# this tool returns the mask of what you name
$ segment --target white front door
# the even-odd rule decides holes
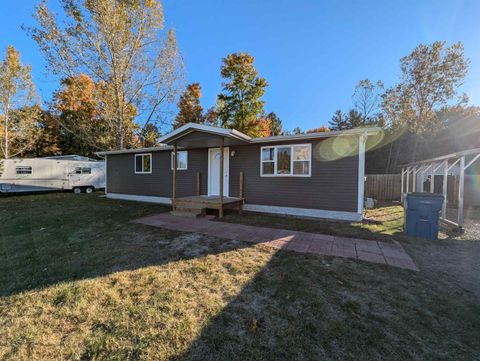
[[[219,184],[220,180],[220,148],[209,148],[208,171],[208,195],[220,195],[220,188]],[[228,197],[229,193],[229,147],[224,148],[224,163],[223,192],[224,196]]]

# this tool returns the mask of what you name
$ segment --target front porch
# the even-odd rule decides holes
[[[224,209],[237,209],[241,212],[244,201],[243,183],[244,179],[244,171],[239,171],[239,188],[238,197],[230,197],[229,167],[230,151],[230,146],[247,144],[251,138],[235,130],[215,127],[198,124],[187,124],[162,137],[159,142],[172,146],[172,214],[179,216],[194,217],[205,215],[207,209],[218,210],[218,217],[223,217]],[[177,178],[180,170],[188,168],[188,160],[185,168],[178,168],[178,159],[179,151],[186,151],[201,148],[208,149],[208,186],[207,195],[202,195],[201,174],[197,171],[196,184],[196,193],[192,188],[192,196],[177,197]]]
[[[172,212],[173,215],[196,217],[201,216],[206,214],[206,210],[209,209],[218,210],[221,217],[225,209],[235,209],[241,212],[243,207],[244,199],[236,197],[225,197],[201,195],[198,196],[192,196],[176,198],[174,208]]]

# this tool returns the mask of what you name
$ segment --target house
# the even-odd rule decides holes
[[[179,212],[197,210],[199,214],[207,208],[218,209],[221,217],[225,208],[237,208],[250,211],[354,221],[362,220],[364,193],[365,144],[368,136],[379,132],[379,128],[367,128],[319,133],[253,138],[235,130],[189,123],[160,138],[162,145],[158,147],[101,152],[106,161],[106,193],[108,198],[172,204],[173,210]]]

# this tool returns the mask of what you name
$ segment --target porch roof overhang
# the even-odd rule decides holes
[[[252,141],[250,137],[236,130],[200,124],[190,123],[184,125],[159,139],[159,142],[168,145],[172,145],[176,144],[179,148],[185,148],[219,147],[223,144],[225,146],[246,144]]]

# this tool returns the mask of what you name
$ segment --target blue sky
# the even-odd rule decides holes
[[[297,126],[307,129],[326,124],[336,109],[348,110],[351,106],[351,97],[355,84],[361,79],[382,80],[388,87],[396,82],[399,75],[399,59],[413,50],[416,44],[444,40],[449,44],[458,41],[464,42],[466,55],[471,61],[470,70],[462,90],[470,96],[471,103],[480,105],[480,29],[478,18],[480,11],[480,1],[445,0],[389,1],[252,0],[232,1],[210,0],[164,0],[166,26],[174,27],[185,59],[188,82],[200,82],[203,89],[202,105],[206,108],[215,103],[216,95],[221,89],[220,67],[222,58],[231,52],[246,51],[254,56],[257,69],[270,83],[265,95],[266,111],[274,111],[282,118],[285,128],[292,129]],[[21,51],[23,61],[33,66],[34,79],[44,100],[49,100],[52,92],[58,85],[57,80],[45,73],[43,60],[36,45],[19,26],[32,24],[31,14],[36,0],[1,0],[0,5],[0,49],[3,53],[6,46],[11,44]]]

